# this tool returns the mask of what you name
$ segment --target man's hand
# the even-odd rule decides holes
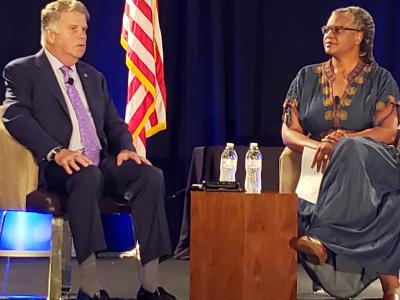
[[[60,166],[63,167],[66,172],[70,175],[72,175],[74,171],[80,171],[81,166],[86,167],[93,164],[93,162],[83,154],[77,151],[73,151],[68,149],[63,149],[55,155],[54,158],[55,163]]]
[[[137,164],[141,164],[143,163],[147,165],[151,165],[151,162],[145,158],[139,155],[135,152],[128,150],[124,149],[118,154],[116,158],[117,160],[117,166],[121,166],[124,161],[128,160],[132,160],[136,162]]]

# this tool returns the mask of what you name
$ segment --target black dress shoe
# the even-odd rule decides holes
[[[113,299],[109,297],[108,293],[104,290],[100,290],[98,291],[94,294],[92,298],[94,299],[92,300],[108,300]]]
[[[80,300],[92,300],[92,297],[91,297],[85,292],[81,289],[79,289],[77,296],[77,298],[75,299]]]
[[[81,289],[79,289],[77,296],[77,300],[109,300],[111,299],[108,294],[105,290],[100,290],[98,291],[91,297],[85,292]]]
[[[158,287],[154,293],[149,292],[145,290],[142,288],[140,288],[139,292],[138,292],[136,300],[177,300],[177,298],[163,289],[162,287]]]

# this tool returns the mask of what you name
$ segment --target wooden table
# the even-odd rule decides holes
[[[190,300],[197,300],[279,300],[295,300],[297,289],[297,267],[296,252],[288,245],[297,235],[297,196],[293,194],[266,193],[258,194],[248,194],[236,192],[200,192],[192,192],[191,221]]]

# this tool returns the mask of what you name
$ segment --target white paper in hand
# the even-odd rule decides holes
[[[313,161],[316,150],[304,146],[302,157],[301,172],[298,184],[296,190],[298,197],[303,199],[309,202],[316,204],[321,183],[323,175],[322,171],[318,172],[316,166],[314,168],[310,168]]]

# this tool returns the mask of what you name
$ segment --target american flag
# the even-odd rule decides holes
[[[129,70],[128,81],[127,104],[126,109],[125,120],[132,135],[135,146],[138,154],[146,156],[146,139],[160,131],[166,129],[166,92],[164,78],[163,55],[162,41],[158,15],[158,7],[157,0],[126,0],[123,21],[121,37],[121,43],[126,51],[126,64]]]

